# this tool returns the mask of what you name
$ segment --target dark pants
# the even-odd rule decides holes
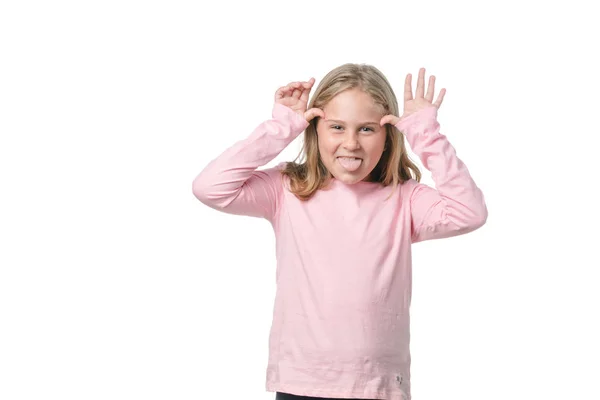
[[[349,399],[331,398],[315,397],[305,396],[301,396],[287,393],[277,392],[276,393],[276,399],[274,400],[362,400],[360,399]],[[361,399],[364,400],[379,400],[377,399]]]

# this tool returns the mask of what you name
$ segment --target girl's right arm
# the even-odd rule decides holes
[[[276,214],[282,186],[280,172],[275,168],[263,170],[256,170],[272,160],[301,133],[305,130],[309,123],[302,115],[285,105],[275,101],[272,112],[273,119],[267,120],[257,126],[249,137],[234,144],[206,166],[193,181],[192,189],[195,197],[207,206],[227,213],[265,218],[271,221]]]

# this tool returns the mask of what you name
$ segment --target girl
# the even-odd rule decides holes
[[[277,287],[269,345],[269,359],[266,374],[266,391],[277,392],[276,400],[307,399],[387,399],[410,400],[409,310],[411,298],[411,243],[460,235],[481,227],[488,217],[484,197],[446,137],[440,133],[436,117],[445,93],[443,88],[433,103],[435,76],[430,77],[425,95],[425,68],[420,68],[415,96],[412,91],[411,74],[406,75],[403,114],[399,118],[397,99],[385,76],[375,67],[363,64],[345,64],[329,72],[320,83],[307,106],[307,100],[315,79],[291,83],[276,90],[272,118],[259,125],[249,137],[235,144],[209,163],[193,182],[193,193],[203,203],[222,212],[265,218],[272,224],[276,237]],[[257,170],[274,158],[304,131],[303,162],[281,163],[275,167]],[[437,189],[420,183],[421,173],[408,158],[404,142],[405,137],[426,168],[430,170]]]

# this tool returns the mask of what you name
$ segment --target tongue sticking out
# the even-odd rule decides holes
[[[360,166],[362,162],[362,159],[355,158],[349,157],[340,157],[336,160],[341,164],[343,168],[350,172],[357,170]]]

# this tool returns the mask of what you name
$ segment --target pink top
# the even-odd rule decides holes
[[[193,182],[193,193],[202,203],[223,212],[264,218],[271,222],[276,236],[277,287],[269,345],[269,359],[266,374],[266,390],[319,397],[410,400],[410,349],[409,309],[411,300],[411,243],[465,234],[482,226],[488,217],[484,197],[446,137],[440,133],[436,107],[431,106],[407,117],[395,125],[405,135],[413,151],[432,174],[437,190],[411,179],[400,185],[386,202],[392,188],[375,182],[361,182],[350,185],[334,179],[331,189],[318,191],[308,202],[299,201],[287,188],[288,179],[278,172],[285,164],[262,170],[256,170],[271,161],[310,124],[289,107],[274,103],[272,118],[260,124],[249,137],[236,143],[207,165]]]

